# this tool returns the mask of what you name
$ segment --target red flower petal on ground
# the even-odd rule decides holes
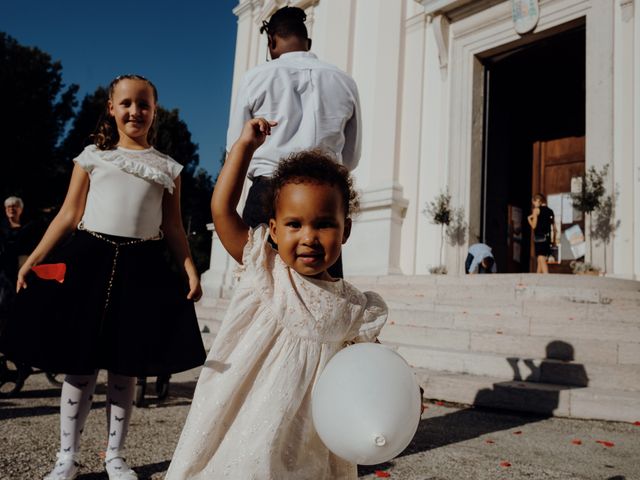
[[[515,435],[519,435],[523,433],[522,431],[516,431],[512,433]]]
[[[40,278],[46,280],[54,280],[63,284],[66,271],[66,265],[63,263],[58,263],[56,264],[43,264],[32,267],[32,271]]]
[[[444,406],[444,402],[440,401],[436,401],[435,404],[439,406]]]
[[[394,325],[395,323],[395,321],[390,321],[389,323],[390,325]]]
[[[391,474],[388,472],[380,470],[376,470],[375,473],[376,477],[381,478],[387,478],[391,477]]]
[[[613,442],[600,440],[596,440],[596,443],[598,443],[608,448],[614,447],[615,444]]]
[[[578,439],[573,439],[571,442],[572,444],[577,445],[582,445],[582,441]]]
[[[511,465],[511,463],[507,461],[502,461],[500,464],[500,466],[505,467],[510,467]]]
[[[494,444],[495,442],[494,440],[488,439],[484,441],[486,442],[484,443],[490,444]]]
[[[640,426],[640,421],[637,421],[633,423],[633,425],[638,426]]]

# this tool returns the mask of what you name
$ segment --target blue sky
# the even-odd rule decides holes
[[[231,10],[238,4],[238,0],[116,0],[105,1],[83,0],[1,0],[0,5],[0,30],[15,38],[21,44],[40,48],[62,63],[65,84],[75,83],[80,86],[78,101],[99,86],[106,86],[117,74],[138,73],[150,78],[158,87],[160,104],[167,109],[178,108],[182,119],[187,123],[194,142],[199,145],[200,165],[212,174],[218,171],[221,152],[224,148],[230,100],[237,25],[237,19]]]

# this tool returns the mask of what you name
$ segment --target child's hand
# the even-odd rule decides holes
[[[264,143],[267,137],[271,132],[271,127],[277,125],[277,122],[273,121],[269,121],[263,118],[255,118],[248,121],[245,125],[237,142],[245,142],[254,149],[256,149]]]
[[[187,295],[187,299],[192,300],[196,302],[201,298],[203,293],[202,290],[199,277],[196,275],[189,275],[188,279],[189,283],[189,292]]]
[[[25,279],[30,270],[32,266],[29,262],[25,262],[18,272],[17,280],[16,285],[16,292],[18,292],[22,289],[27,289],[27,284]]]

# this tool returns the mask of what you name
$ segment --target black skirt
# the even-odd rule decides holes
[[[65,244],[55,250],[45,263],[63,263],[67,266],[64,282],[40,279],[32,271],[26,280],[29,288],[21,290],[5,311],[0,334],[0,351],[13,360],[52,372],[75,374],[90,374],[99,368],[129,376],[152,376],[180,372],[203,364],[206,356],[197,322],[193,301],[186,299],[189,287],[171,268],[165,240],[136,241],[132,239],[104,235],[100,239],[85,231],[76,231]]]
[[[551,253],[551,243],[549,238],[545,236],[545,241],[541,242],[534,242],[534,251],[536,256],[543,256],[548,257]]]

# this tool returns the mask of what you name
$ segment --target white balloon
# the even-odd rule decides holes
[[[371,343],[359,343],[341,350],[329,361],[319,378],[312,393],[312,416],[316,430],[327,448],[340,457],[352,463],[367,465],[379,464],[392,459],[404,450],[413,438],[419,424],[421,409],[421,396],[413,372],[402,357],[383,345]]]

